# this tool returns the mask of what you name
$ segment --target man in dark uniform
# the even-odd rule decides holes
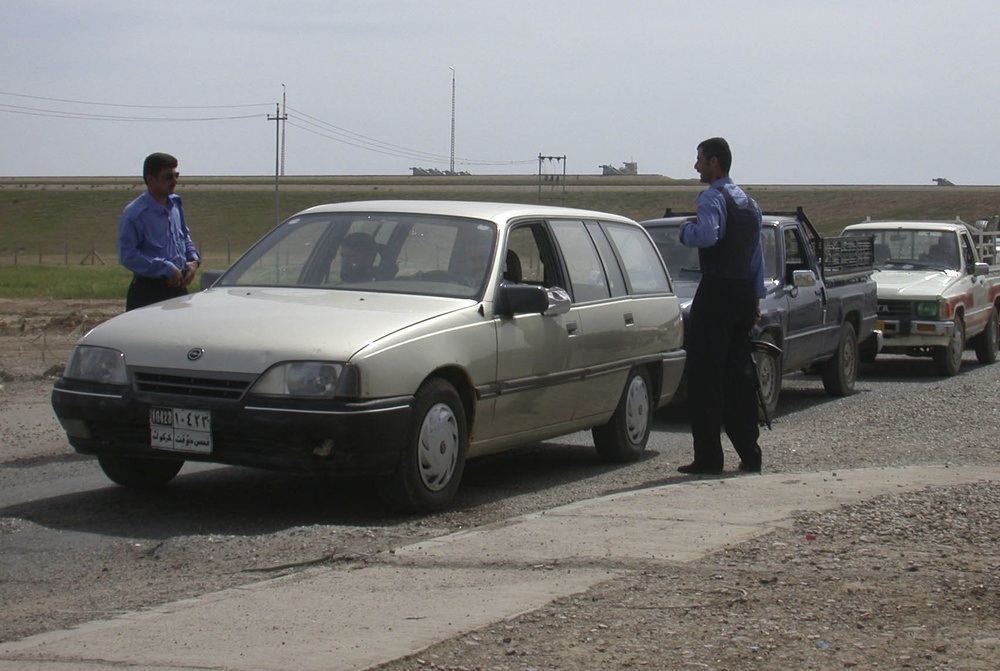
[[[757,472],[761,471],[755,371],[751,351],[751,330],[759,315],[759,300],[765,296],[761,242],[762,219],[758,204],[729,178],[732,156],[728,143],[722,138],[711,138],[698,145],[695,167],[703,183],[711,185],[697,196],[697,219],[682,223],[679,237],[683,244],[698,248],[702,275],[685,327],[689,330],[687,359],[688,395],[691,412],[694,461],[678,468],[679,472],[689,474],[715,474],[723,472],[724,459],[720,433],[723,428],[741,459],[740,471]]]
[[[153,153],[146,158],[143,165],[143,179],[147,190],[124,208],[119,222],[118,253],[120,263],[134,274],[126,298],[126,311],[187,294],[187,289],[200,265],[200,258],[187,228],[180,197],[173,193],[180,174],[176,171],[178,160],[169,154]]]

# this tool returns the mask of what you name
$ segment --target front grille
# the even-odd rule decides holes
[[[879,319],[902,320],[907,320],[913,317],[914,304],[909,301],[879,301],[877,315]]]
[[[215,377],[182,375],[148,371],[135,371],[136,389],[141,392],[156,393],[225,400],[237,400],[243,397],[253,380],[252,378]]]

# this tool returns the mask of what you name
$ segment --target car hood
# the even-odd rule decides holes
[[[244,288],[216,288],[124,313],[98,326],[81,339],[82,344],[109,347],[123,351],[129,366],[259,373],[276,362],[290,360],[349,361],[356,353],[379,340],[408,327],[460,309],[474,307],[478,302],[466,299],[314,289]],[[187,356],[195,348],[204,352],[194,363]]]
[[[876,270],[872,276],[877,285],[878,298],[886,300],[897,300],[901,299],[935,297],[960,279],[962,275],[956,271],[942,271],[922,269],[920,270]]]

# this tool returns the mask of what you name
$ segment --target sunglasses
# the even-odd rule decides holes
[[[161,175],[161,178],[166,181],[178,180],[180,176],[180,172],[172,172]]]

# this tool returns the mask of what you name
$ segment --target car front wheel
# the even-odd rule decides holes
[[[440,379],[432,379],[422,385],[415,396],[413,423],[402,449],[394,472],[379,481],[379,490],[383,497],[396,508],[404,512],[425,513],[443,509],[451,502],[462,478],[468,442],[468,432],[464,407],[458,393],[450,383]]]
[[[776,347],[755,349],[753,357],[757,375],[757,381],[759,392],[759,418],[762,422],[774,417],[779,402],[782,376],[782,363],[780,351],[776,346],[774,338],[767,334],[762,334],[759,339],[763,342]]]
[[[956,319],[953,335],[948,345],[933,348],[932,355],[938,373],[943,376],[956,376],[960,371],[965,344],[964,324],[960,319]]]
[[[148,489],[162,487],[169,483],[176,475],[184,464],[184,460],[166,460],[116,455],[99,455],[98,463],[107,477],[115,483],[125,487],[137,489]]]
[[[858,371],[859,357],[857,337],[853,325],[845,322],[841,327],[840,339],[834,356],[822,364],[822,377],[825,390],[830,396],[841,397],[853,394]]]
[[[987,324],[984,330],[976,339],[976,350],[977,360],[982,364],[991,364],[995,363],[998,357],[998,343],[1000,343],[1000,338],[997,309],[993,306]]]
[[[606,425],[592,428],[592,434],[598,454],[607,461],[620,462],[633,462],[640,458],[647,445],[652,421],[652,397],[649,373],[642,367],[631,370],[618,405],[610,421]]]

